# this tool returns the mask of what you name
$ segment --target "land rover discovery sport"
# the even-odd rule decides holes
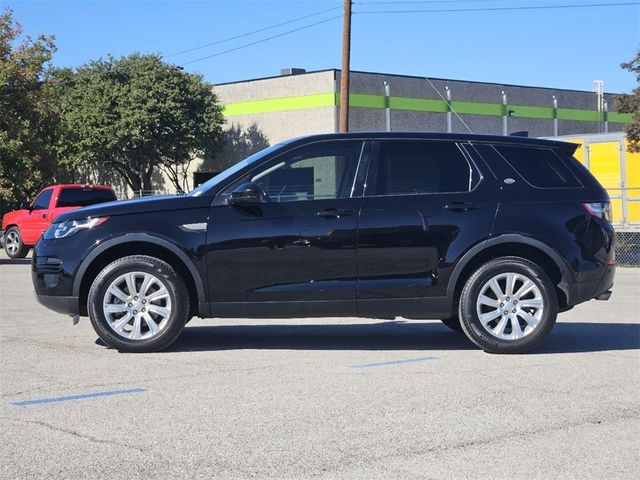
[[[528,138],[449,134],[393,133],[352,133],[309,136],[284,142],[259,152],[225,171],[186,195],[153,197],[93,206],[59,215],[35,247],[31,269],[38,301],[57,312],[88,317],[102,341],[122,351],[145,352],[167,348],[179,335],[191,317],[281,318],[354,316],[380,318],[440,319],[489,353],[522,353],[536,348],[552,329],[558,313],[588,300],[609,298],[615,271],[614,241],[608,194],[572,155],[576,145]]]

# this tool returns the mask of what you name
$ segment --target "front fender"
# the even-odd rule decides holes
[[[74,296],[79,297],[84,276],[96,258],[114,247],[128,243],[146,243],[156,245],[169,251],[180,259],[190,273],[196,287],[198,301],[201,311],[203,305],[208,305],[202,278],[192,260],[176,245],[162,238],[145,233],[129,233],[108,240],[91,251],[91,252],[82,262],[79,266],[75,275],[72,292]]]

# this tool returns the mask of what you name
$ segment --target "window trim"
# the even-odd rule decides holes
[[[443,139],[405,138],[398,139],[394,138],[388,138],[386,139],[378,139],[372,142],[373,146],[366,179],[364,197],[369,198],[406,197],[416,197],[427,196],[431,197],[441,195],[459,195],[468,194],[474,192],[483,184],[484,178],[482,172],[471,157],[466,151],[460,141]],[[473,173],[477,173],[478,179],[473,187],[466,191],[433,192],[429,193],[405,194],[381,195],[371,193],[377,191],[378,171],[378,167],[380,159],[380,147],[383,142],[409,142],[432,143],[449,143],[455,145],[463,158],[467,163],[470,173],[469,178],[469,186],[471,187],[473,179]]]
[[[500,183],[499,172],[494,172],[482,155],[479,150],[476,149],[474,144],[492,147],[499,156],[513,171],[513,172],[529,186],[539,190],[581,189],[586,188],[577,174],[573,170],[557,152],[557,149],[550,146],[535,145],[530,143],[524,144],[517,144],[506,142],[470,142],[476,152],[496,178]],[[565,186],[545,187],[537,186],[529,182],[521,173],[500,151],[497,147],[503,147],[520,148],[536,150],[546,150],[552,152],[558,160],[574,178],[579,185],[573,186]]]
[[[331,139],[325,139],[307,143],[288,148],[280,152],[247,170],[241,171],[221,187],[212,200],[211,206],[227,206],[227,197],[224,196],[226,190],[241,180],[243,177],[254,174],[257,170],[277,164],[283,155],[295,154],[297,150],[329,143],[357,142],[361,143],[360,153],[357,162],[353,183],[351,187],[349,196],[333,199],[336,200],[342,200],[350,198],[357,198],[363,196],[362,188],[358,188],[358,182],[361,180],[360,173],[370,160],[369,140],[365,138],[350,138],[344,139],[335,138]],[[266,202],[270,204],[273,203],[283,204],[333,200],[331,199],[315,199],[313,200],[294,200],[279,202]]]

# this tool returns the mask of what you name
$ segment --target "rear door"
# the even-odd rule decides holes
[[[489,237],[497,206],[494,182],[482,177],[479,169],[458,144],[445,140],[393,140],[382,140],[376,144],[368,176],[364,201],[359,218],[358,237],[358,313],[364,316],[379,316],[436,317],[447,312],[446,299],[448,281],[457,260],[471,247]]]

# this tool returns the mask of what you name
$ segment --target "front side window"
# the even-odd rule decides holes
[[[300,148],[279,157],[274,161],[244,177],[225,191],[226,196],[235,187],[243,183],[257,183],[266,194],[266,201],[277,202],[288,202],[345,198],[351,196],[357,167],[362,148],[362,141],[340,141],[338,142],[326,142]]]
[[[431,194],[453,192],[470,192],[472,182],[478,180],[473,178],[473,170],[455,143],[451,142],[427,141],[382,141],[380,148],[375,195],[385,196]]]
[[[48,189],[41,192],[32,203],[32,210],[45,210],[49,208],[51,198],[53,190],[52,189]]]

